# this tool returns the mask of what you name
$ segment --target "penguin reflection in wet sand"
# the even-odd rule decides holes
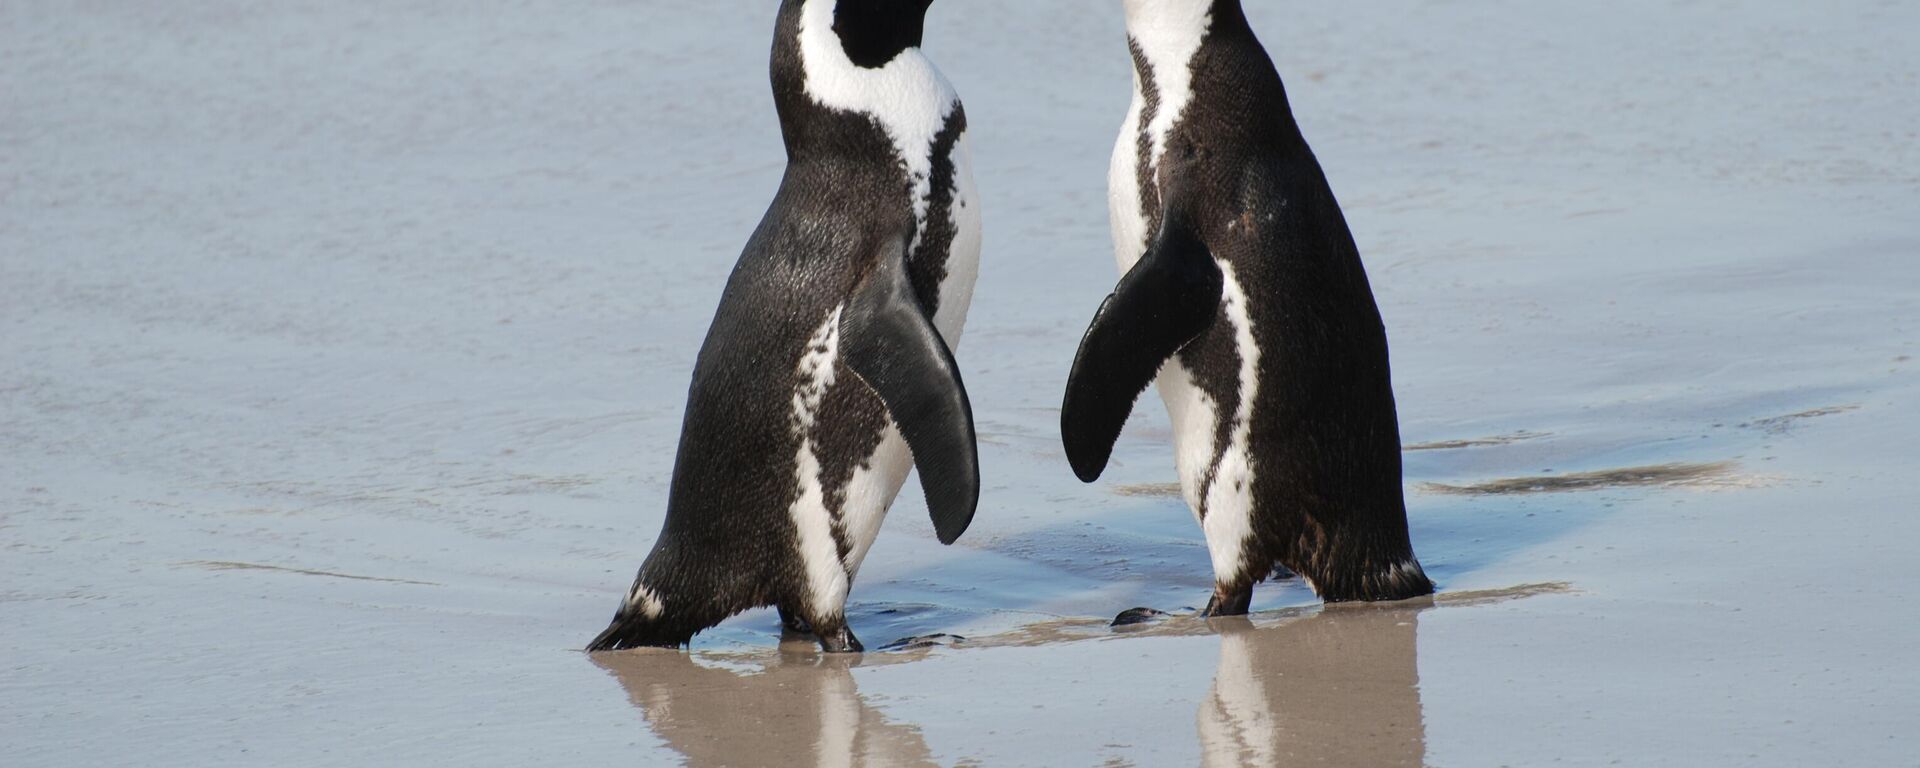
[[[1357,249],[1324,174],[1292,118],[1281,80],[1236,0],[1124,0],[1136,90],[1109,171],[1110,213],[1117,260],[1124,276],[1098,311],[1080,345],[1064,398],[1062,425],[1066,453],[1078,477],[1090,483],[1101,474],[1135,400],[1149,381],[1156,381],[1174,430],[1176,467],[1185,499],[1201,524],[1213,563],[1215,590],[1205,615],[1245,614],[1255,585],[1280,565],[1297,573],[1326,601],[1402,599],[1434,590],[1410,546],[1402,492],[1400,450],[1385,334]]]
[[[590,643],[589,650],[685,645],[693,635],[747,609],[776,604],[788,628],[814,632],[827,652],[862,651],[843,614],[850,585],[910,467],[917,465],[938,539],[950,544],[969,526],[979,487],[975,434],[968,400],[949,347],[958,341],[975,280],[980,242],[978,209],[965,141],[966,119],[954,91],[918,48],[929,0],[783,0],[776,21],[770,74],[789,163],[777,194],[733,271],[695,366],[663,529],[609,627]]]

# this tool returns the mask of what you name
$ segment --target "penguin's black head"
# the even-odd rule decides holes
[[[858,66],[869,68],[883,67],[903,51],[921,45],[925,15],[933,0],[809,0],[813,2],[835,1],[833,29],[849,59]]]

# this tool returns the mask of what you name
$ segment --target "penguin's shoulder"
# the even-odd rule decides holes
[[[1319,240],[1322,232],[1346,232],[1346,226],[1336,199],[1315,157],[1303,144],[1296,149],[1278,149],[1270,146],[1248,147],[1229,156],[1212,176],[1224,182],[1202,189],[1203,205],[1215,230],[1231,233],[1238,239],[1249,239],[1278,248],[1292,244],[1308,245]]]
[[[875,228],[861,216],[859,209],[835,198],[825,180],[795,180],[790,175],[769,207],[743,249],[736,273],[744,271],[750,274],[775,273],[788,269],[799,269],[809,275],[821,272],[835,265],[848,265],[861,259],[863,250],[869,250],[867,233]]]

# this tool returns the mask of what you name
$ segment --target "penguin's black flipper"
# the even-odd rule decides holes
[[[965,531],[974,515],[979,493],[979,472],[975,431],[969,400],[951,351],[922,309],[907,275],[904,240],[891,245],[880,257],[877,265],[856,290],[841,315],[839,341],[845,364],[878,395],[902,433],[912,453],[938,537],[943,544],[951,544]]]
[[[1119,283],[1099,308],[1078,349],[1064,397],[1061,419],[1062,438],[1070,464],[1082,482],[1094,482],[1103,471],[1134,403],[1165,361],[1213,324],[1222,295],[1223,275],[1203,242],[1185,219],[1170,213],[1155,242]]]

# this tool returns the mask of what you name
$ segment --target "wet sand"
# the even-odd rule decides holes
[[[1443,591],[1429,602],[1322,608],[1298,579],[1262,584],[1247,621],[1182,618],[1206,598],[1207,554],[1173,481],[1165,413],[1148,397],[1097,485],[1074,482],[1057,443],[1058,398],[1080,330],[1114,281],[1105,214],[1106,157],[1126,103],[1127,62],[1116,1],[936,3],[926,45],[966,100],[987,228],[982,275],[960,361],[976,407],[986,488],[975,525],[955,547],[940,547],[910,484],[853,588],[852,625],[869,647],[937,635],[902,649],[824,659],[757,610],[701,635],[690,652],[589,656],[576,650],[603,625],[659,527],[689,369],[727,272],[775,186],[782,163],[763,61],[771,13],[719,13],[698,4],[194,4],[23,2],[0,5],[0,739],[11,765],[713,764],[1042,765],[1916,765],[1920,696],[1914,455],[1920,312],[1920,52],[1907,39],[1920,11],[1890,3],[1705,5],[1659,0],[1577,9],[1502,0],[1469,8],[1398,2],[1349,8],[1248,4],[1359,241],[1390,334],[1415,548]],[[1177,614],[1141,628],[1106,625],[1134,605]]]
[[[1424,765],[1425,747],[1416,653],[1419,616],[1436,608],[1490,605],[1534,595],[1568,592],[1566,585],[1548,584],[1474,593],[1454,593],[1394,603],[1340,605],[1268,612],[1258,616],[1208,619],[1176,617],[1145,625],[1111,630],[1104,621],[1070,620],[1037,623],[999,635],[962,639],[943,646],[958,651],[1048,646],[1079,642],[1123,643],[1163,637],[1218,638],[1218,665],[1195,718],[1203,765]],[[773,650],[698,655],[654,650],[596,654],[593,660],[620,681],[651,730],[692,765],[933,765],[930,749],[918,726],[891,721],[862,697],[851,671],[928,661],[930,653],[879,653],[840,656],[819,654],[807,638],[790,636]]]

